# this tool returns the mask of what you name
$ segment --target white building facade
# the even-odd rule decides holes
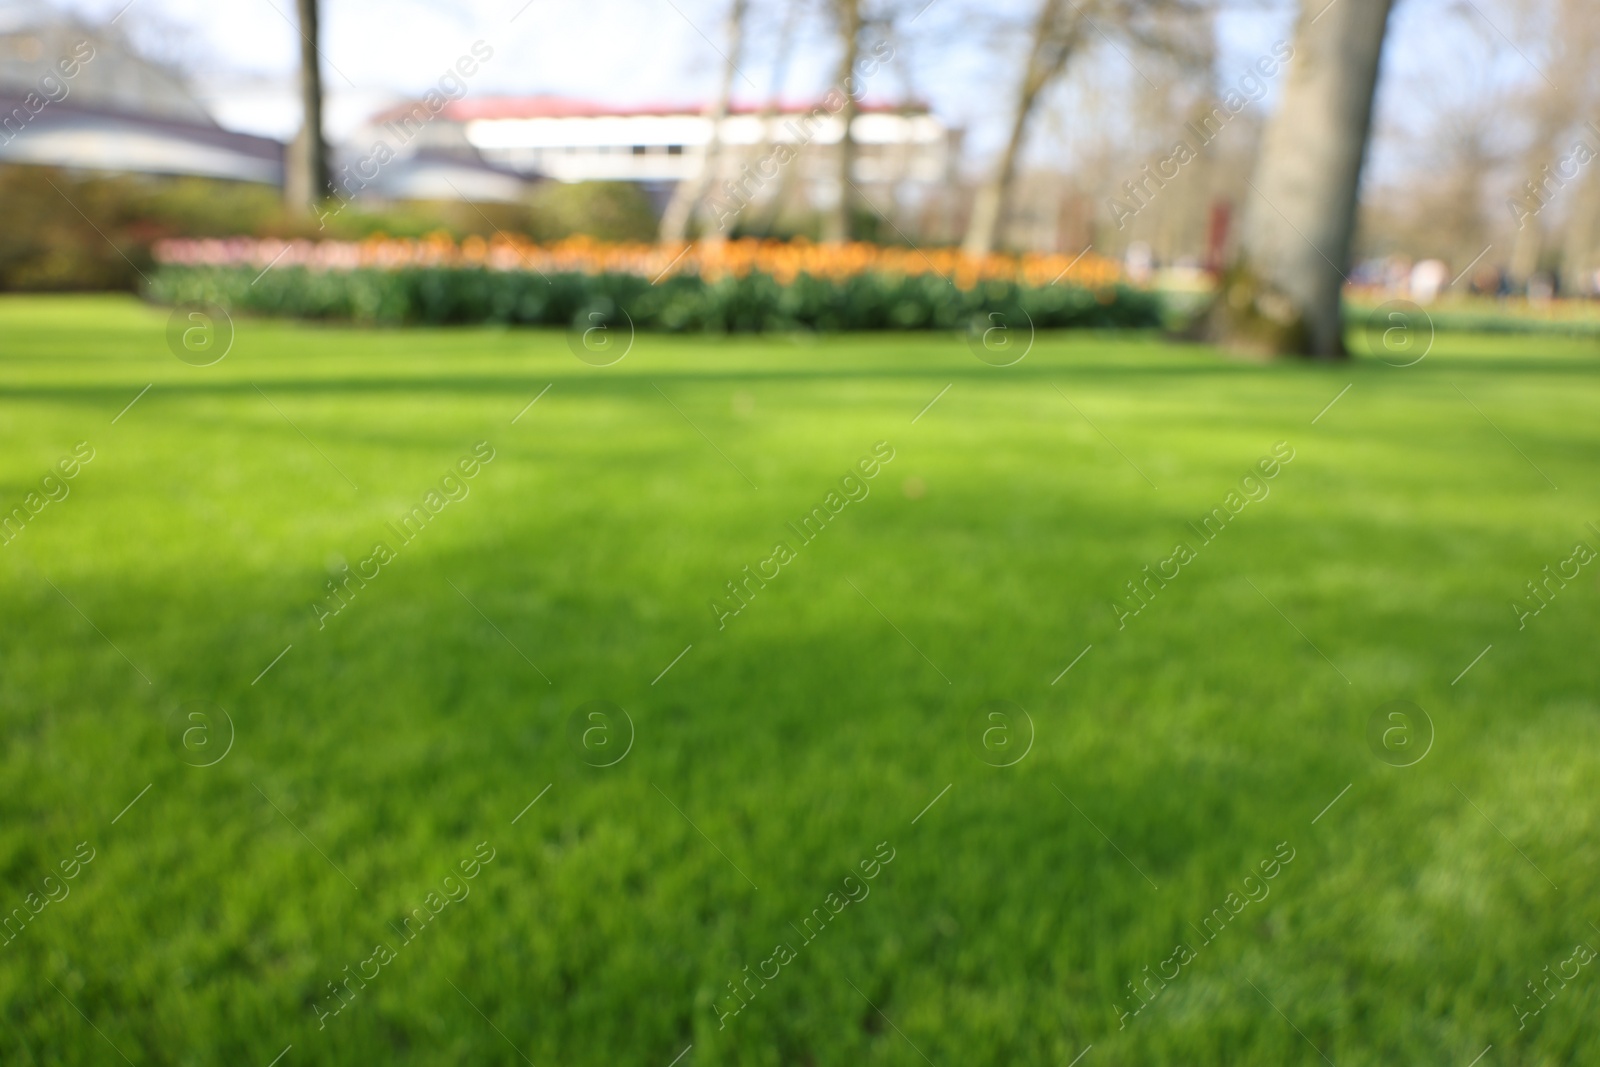
[[[459,125],[465,139],[488,164],[521,174],[564,182],[619,181],[640,184],[661,202],[675,184],[700,174],[712,141],[714,120],[700,108],[671,106],[627,108],[557,97],[469,97],[450,102],[435,121]],[[960,132],[949,128],[923,105],[862,105],[850,128],[856,148],[852,179],[875,210],[892,215],[928,203],[951,184],[960,146]],[[778,145],[790,146],[795,156],[780,180],[764,183],[754,203],[782,200],[802,209],[826,207],[838,198],[836,157],[844,122],[818,105],[787,105],[772,109],[736,108],[717,124],[717,182],[739,179],[741,169],[771,155]],[[379,115],[378,126],[394,116]]]

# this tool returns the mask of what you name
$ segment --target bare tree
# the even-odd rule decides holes
[[[1591,161],[1574,191],[1561,252],[1561,279],[1563,290],[1569,294],[1594,292],[1595,271],[1600,267],[1600,167]],[[1562,11],[1565,24],[1560,34],[1565,61],[1555,77],[1571,79],[1579,116],[1592,116],[1600,102],[1600,74],[1593,59],[1600,50],[1600,15],[1591,3],[1565,0]],[[1578,136],[1590,146],[1598,145],[1593,135],[1600,134],[1600,124],[1584,123]],[[1563,154],[1571,158],[1575,145],[1570,143]]]
[[[1429,34],[1450,44],[1451,63],[1396,64],[1393,81],[1385,83],[1385,93],[1407,104],[1375,115],[1369,154],[1382,153],[1388,162],[1381,177],[1373,172],[1362,181],[1353,260],[1386,257],[1397,281],[1403,259],[1437,258],[1450,265],[1453,276],[1472,266],[1478,278],[1505,260],[1510,244],[1506,237],[1505,194],[1511,183],[1511,151],[1525,124],[1508,120],[1532,71],[1504,60],[1508,47],[1494,24],[1508,24],[1486,1],[1483,13],[1462,0],[1454,0],[1430,19]],[[1456,290],[1463,292],[1472,284],[1461,274]]]
[[[1521,159],[1521,172],[1526,174],[1532,187],[1538,188],[1541,195],[1549,195],[1546,175],[1561,150],[1559,138],[1571,124],[1576,112],[1576,102],[1570,95],[1554,90],[1535,93],[1529,118],[1534,132]],[[1512,283],[1523,287],[1537,270],[1544,251],[1545,219],[1533,212],[1519,222],[1513,240],[1509,269]],[[1529,193],[1519,198],[1538,203]]]
[[[1585,175],[1579,188],[1573,192],[1574,200],[1568,219],[1561,251],[1561,284],[1563,292],[1568,295],[1593,292],[1596,270],[1600,268],[1600,250],[1597,246],[1597,233],[1600,229],[1600,170]]]
[[[661,221],[659,235],[662,243],[680,243],[686,239],[692,222],[720,170],[722,153],[721,130],[730,109],[732,87],[742,49],[747,0],[732,0],[725,23],[725,35],[728,51],[725,57],[717,95],[706,109],[710,130],[699,168],[694,177],[678,182]],[[720,228],[713,237],[722,236]]]
[[[840,243],[850,240],[853,232],[852,217],[854,208],[853,179],[855,148],[852,129],[857,110],[856,96],[862,90],[855,78],[854,70],[859,52],[859,41],[862,25],[861,0],[831,0],[835,27],[841,54],[834,91],[843,94],[843,103],[837,117],[842,127],[835,160],[838,198],[824,217],[822,238],[825,243]]]
[[[1571,275],[1575,261],[1588,258],[1588,232],[1594,212],[1592,181],[1569,193],[1570,175],[1563,177],[1558,163],[1573,145],[1567,135],[1595,105],[1594,63],[1597,29],[1592,0],[1554,0],[1549,6],[1533,0],[1522,11],[1528,23],[1546,30],[1550,56],[1538,78],[1531,83],[1519,106],[1533,132],[1521,161],[1522,176],[1527,183],[1515,199],[1521,201],[1526,213],[1518,222],[1508,269],[1514,284],[1524,286],[1546,258],[1547,225],[1552,220],[1541,211],[1543,204],[1560,198],[1568,200],[1568,209],[1560,250],[1565,275]]]
[[[301,41],[300,83],[303,123],[296,142],[291,146],[286,160],[285,199],[290,208],[310,212],[327,195],[329,186],[326,143],[323,132],[323,95],[320,69],[318,0],[296,0]]]
[[[1414,72],[1408,81],[1393,89],[1412,104],[1405,114],[1392,116],[1385,130],[1373,130],[1374,145],[1384,144],[1391,155],[1405,161],[1382,185],[1368,179],[1363,184],[1357,223],[1357,257],[1395,255],[1440,258],[1458,271],[1473,263],[1481,268],[1504,260],[1509,244],[1504,237],[1506,214],[1503,205],[1508,163],[1503,136],[1509,100],[1497,87],[1479,84],[1474,92],[1461,84],[1469,79],[1445,80],[1430,67]],[[1462,55],[1464,72],[1482,68],[1471,64],[1480,55]]]
[[[777,119],[782,103],[782,95],[797,38],[802,7],[800,0],[786,0],[784,17],[776,44],[769,93],[761,112],[762,139],[756,159],[765,159],[772,151],[777,130]],[[777,188],[770,197],[753,228],[758,235],[769,235],[779,219],[793,183],[797,167],[785,167],[782,172]]]
[[[1246,221],[1242,252],[1218,306],[1222,339],[1236,346],[1329,358],[1344,357],[1340,295],[1352,244],[1360,176],[1368,142],[1379,62],[1392,0],[1305,0],[1296,30],[1281,103],[1265,132]]]
[[[1016,93],[1007,140],[991,173],[979,188],[963,244],[963,252],[973,256],[985,255],[993,250],[1015,179],[1018,158],[1041,94],[1061,75],[1071,57],[1082,44],[1089,28],[1081,9],[1071,0],[1042,0],[1030,28],[1028,58]]]
[[[1109,41],[1113,35],[1124,40],[1130,47],[1176,58],[1182,66],[1207,62],[1212,54],[1209,41],[1196,46],[1196,17],[1206,14],[1205,0],[1042,0],[1028,30],[1028,54],[1012,105],[1007,139],[992,169],[978,189],[962,248],[967,255],[980,256],[991,252],[1002,235],[1013,195],[1019,159],[1037,110],[1044,96],[1064,75],[1072,59],[1097,37]]]
[[[1440,254],[1463,267],[1482,251],[1488,242],[1489,223],[1484,210],[1489,177],[1504,162],[1493,140],[1493,127],[1498,118],[1493,109],[1481,104],[1471,111],[1458,107],[1445,112],[1436,124],[1437,151],[1433,158],[1443,165],[1429,225],[1442,230]],[[1427,192],[1432,184],[1424,178],[1422,191]]]

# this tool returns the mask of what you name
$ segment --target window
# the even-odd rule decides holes
[[[646,154],[647,148],[643,145],[636,144],[632,146],[632,154],[635,156],[642,156]]]
[[[680,144],[672,144],[667,146],[667,155],[682,155],[684,146]]]

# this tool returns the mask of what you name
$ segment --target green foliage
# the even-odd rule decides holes
[[[268,186],[208,179],[126,175],[86,175],[41,167],[0,165],[0,202],[5,208],[5,225],[0,227],[0,291],[134,290],[152,269],[151,245],[160,238],[237,236],[355,240],[375,235],[418,237],[442,231],[458,240],[470,235],[490,237],[503,232],[544,240],[579,233],[612,240],[653,239],[655,226],[648,203],[634,187],[616,183],[541,186],[530,204],[472,204],[455,201],[412,201],[389,204],[330,202],[326,221],[284,208],[279,190]]]
[[[534,213],[525,205],[497,203],[474,204],[460,201],[406,201],[386,204],[351,202],[335,215],[330,215],[325,226],[319,228],[315,221],[298,220],[290,232],[264,234],[268,236],[302,236],[314,239],[357,240],[376,235],[417,238],[443,231],[458,240],[470,235],[492,237],[499,233],[526,234],[534,224]]]
[[[530,232],[537,241],[550,241],[579,233],[606,241],[655,241],[658,223],[651,202],[636,184],[622,182],[591,182],[569,183],[546,181],[537,186],[531,196],[532,219]]]
[[[632,274],[531,273],[465,269],[314,271],[303,268],[275,268],[263,276],[254,268],[209,268],[168,266],[154,272],[148,295],[163,304],[207,299],[246,313],[346,320],[384,325],[487,323],[572,326],[621,325],[672,332],[727,332],[985,328],[990,311],[1009,315],[1009,324],[1020,328],[1029,320],[1038,329],[1073,327],[1147,327],[1159,324],[1159,297],[1123,286],[1097,293],[1067,286],[1033,287],[990,280],[964,292],[937,275],[895,276],[867,272],[841,281],[802,275],[787,286],[760,272],[708,281],[692,275],[673,276],[657,284]]]
[[[160,238],[248,236],[357,239],[377,233],[415,237],[442,229],[459,238],[469,234],[494,235],[496,226],[517,231],[526,230],[531,217],[527,208],[485,204],[481,210],[462,203],[408,203],[376,211],[351,205],[320,226],[315,218],[285,210],[278,190],[267,186],[196,178],[174,178],[131,175],[84,175],[31,166],[0,166],[0,202],[6,206],[6,225],[0,228],[0,290],[134,289],[154,267],[150,247]]]
[[[814,242],[820,241],[825,228],[824,213],[807,205],[781,204],[747,208],[724,236],[733,239],[745,237],[772,238],[787,240],[801,238]],[[852,209],[852,239],[885,246],[909,247],[913,244],[905,233],[894,226],[892,222],[872,208],[857,202]],[[701,221],[702,234],[715,232],[715,218]]]
[[[150,226],[115,183],[102,180],[73,181],[61,172],[37,167],[0,166],[0,202],[5,214],[0,229],[0,290],[134,289],[139,270],[151,267],[148,244],[135,229]]]
[[[1600,338],[1600,305],[1588,300],[1570,300],[1541,305],[1518,299],[1507,299],[1485,296],[1467,296],[1431,304],[1422,310],[1433,329],[1443,332],[1492,334],[1544,334]],[[1377,319],[1378,300],[1364,294],[1362,299],[1346,301],[1345,321],[1356,331],[1366,332]]]
[[[666,1067],[692,1042],[679,1067],[1048,1065],[1090,1067],[1256,1067],[1416,1065],[1539,1065],[1600,1063],[1600,976],[1590,964],[1521,1029],[1513,1008],[1600,922],[1600,776],[1600,599],[1588,568],[1520,632],[1507,601],[1587,533],[1582,495],[1600,457],[1593,341],[1447,337],[1416,367],[1251,365],[1141,337],[1046,334],[1016,367],[987,367],[953,335],[733,337],[641,335],[624,361],[603,370],[576,361],[559,330],[369,330],[241,317],[232,353],[212,368],[180,364],[165,349],[166,311],[123,298],[0,299],[0,506],[17,503],[81,439],[96,458],[0,554],[0,908],[15,909],[82,840],[99,855],[0,955],[0,1060],[8,1065],[231,1064],[289,1067],[450,1064]],[[1122,631],[1108,607],[1279,439],[1295,460]],[[720,632],[706,608],[880,439],[896,454],[850,505]],[[479,439],[497,451],[469,487],[320,630],[310,608]],[[314,1010],[482,840],[497,858],[325,1028]],[[1115,1009],[1283,841],[1293,862],[1123,1030]],[[1428,758],[1404,769],[1374,759],[1364,735],[1373,709],[1397,697],[1423,705],[1439,731]],[[628,757],[606,769],[579,760],[569,717],[597,697],[625,707],[637,729]],[[1022,704],[1038,731],[1027,758],[1001,770],[974,754],[982,706],[998,698]],[[178,705],[201,698],[225,707],[237,731],[231,753],[209,768],[187,765]],[[794,929],[883,840],[897,857],[809,946]],[[711,1007],[785,940],[799,956],[723,1029]],[[1562,486],[1554,493],[1495,427]]]

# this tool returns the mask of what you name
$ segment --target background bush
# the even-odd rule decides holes
[[[654,241],[658,227],[654,209],[648,197],[634,184],[622,182],[594,182],[564,183],[551,181],[539,185],[531,195],[531,219],[528,231],[534,239],[543,242],[581,234],[607,241]]]
[[[1024,320],[1013,313],[1019,308],[1037,328],[1092,327],[1152,327],[1160,324],[1159,296],[1122,285],[1096,290],[1058,285],[1039,287],[989,280],[963,291],[936,274],[906,276],[867,272],[837,281],[803,274],[788,286],[761,272],[708,280],[695,275],[675,275],[657,284],[635,274],[536,273],[475,268],[411,268],[396,270],[313,271],[302,267],[279,267],[262,274],[254,267],[163,266],[153,273],[148,295],[162,303],[209,300],[236,310],[265,315],[347,320],[371,324],[463,324],[494,323],[572,327],[623,326],[670,331],[750,332],[791,330],[982,329],[999,322],[1017,328]]]
[[[444,231],[457,241],[471,235],[490,237],[502,232],[521,234],[543,242],[582,233],[603,240],[653,240],[656,226],[647,197],[623,183],[546,183],[535,188],[525,204],[473,204],[456,201],[420,201],[391,204],[354,204],[329,217],[322,229],[315,218],[285,210],[279,190],[265,185],[199,178],[138,175],[83,175],[48,167],[0,165],[0,201],[5,213],[0,232],[0,291],[138,290],[142,273],[152,272],[152,243],[163,238],[233,236],[357,240],[377,234],[413,238]]]

